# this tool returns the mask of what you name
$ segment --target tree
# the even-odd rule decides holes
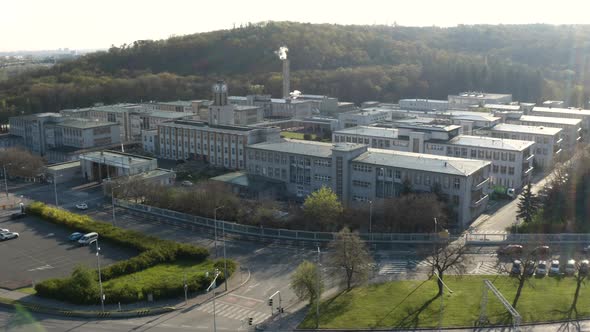
[[[578,315],[577,306],[577,302],[579,298],[579,294],[581,286],[584,282],[587,276],[588,271],[584,271],[584,273],[581,269],[581,262],[578,262],[578,264],[576,267],[578,271],[578,273],[576,276],[576,288],[571,306],[568,313],[568,318],[572,318],[572,313],[575,312],[576,314],[576,319]],[[586,265],[586,269],[588,268]]]
[[[317,300],[323,288],[323,283],[320,279],[318,274],[319,272],[317,265],[305,259],[297,268],[291,278],[290,286],[296,295],[301,300],[309,299],[310,304]],[[320,283],[318,288],[318,282]]]
[[[320,223],[323,223],[330,226],[343,212],[343,208],[336,194],[329,188],[325,186],[310,194],[306,199],[303,205],[303,208],[305,217],[312,219]]]
[[[16,148],[11,148],[0,151],[0,167],[4,166],[7,172],[9,177],[34,177],[40,174],[44,165],[44,162],[42,158],[34,155],[27,151]]]
[[[541,246],[534,245],[530,245],[522,249],[520,253],[513,255],[511,260],[502,266],[502,271],[509,271],[511,276],[513,277],[517,284],[517,290],[513,300],[512,307],[516,308],[523,289],[525,284],[534,274],[530,272],[535,270],[537,260],[542,253],[540,250]],[[516,270],[513,268],[516,260],[520,261],[520,270]]]
[[[353,233],[346,227],[336,234],[336,238],[329,244],[330,252],[328,260],[328,265],[342,271],[343,279],[346,284],[347,290],[351,289],[353,283],[360,283],[367,280],[372,264],[372,259],[367,248],[365,243],[360,238],[357,233]]]
[[[520,197],[518,205],[517,217],[523,219],[525,223],[530,223],[538,210],[540,206],[539,201],[536,195],[532,191],[532,186],[530,182],[529,182]]]
[[[458,273],[461,274],[465,272],[465,254],[467,250],[467,245],[463,242],[456,241],[455,243],[440,245],[435,245],[433,249],[429,252],[431,253],[425,260],[438,275],[437,281],[438,289],[438,296],[441,296],[443,292],[443,281],[445,272],[449,270],[453,270]]]

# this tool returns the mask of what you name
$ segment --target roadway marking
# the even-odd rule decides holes
[[[228,297],[230,297],[234,296],[240,298],[257,302],[262,303],[266,302],[265,301],[249,297],[245,296],[243,296],[236,294],[229,294]],[[256,284],[251,286],[254,287],[255,287],[259,285],[259,283]]]
[[[45,270],[49,269],[53,269],[54,267],[48,264],[46,264],[46,265],[31,269],[27,270],[29,272]]]

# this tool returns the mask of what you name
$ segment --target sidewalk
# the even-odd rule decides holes
[[[104,313],[110,313],[129,312],[135,315],[138,314],[145,315],[150,313],[150,311],[157,311],[150,314],[154,314],[181,309],[190,310],[213,299],[211,293],[200,293],[198,294],[188,294],[188,302],[183,298],[178,298],[162,300],[150,302],[144,301],[131,304],[122,304],[119,311],[119,304],[105,304],[104,309]],[[97,317],[104,316],[99,302],[97,305],[77,305],[37,296],[17,291],[12,291],[4,289],[0,289],[0,298],[16,301],[33,307],[37,306],[45,309],[44,311],[50,310],[52,314],[71,316],[73,315],[65,312],[76,313],[95,314]],[[216,298],[224,296],[238,289],[250,281],[250,274],[248,271],[248,277],[244,281],[240,283],[240,277],[235,273],[228,281],[228,291],[225,293],[223,284],[219,285],[216,290]],[[164,311],[159,309],[167,309]]]

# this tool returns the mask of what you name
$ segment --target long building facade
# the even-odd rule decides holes
[[[463,229],[484,210],[488,201],[487,195],[491,165],[489,161],[472,160],[443,156],[437,156],[370,148],[366,144],[350,143],[327,143],[291,140],[286,139],[280,141],[259,143],[248,146],[246,158],[248,173],[283,182],[290,194],[301,199],[323,186],[332,188],[345,205],[361,204],[386,198],[400,196],[404,182],[410,184],[415,191],[424,192],[431,192],[437,187],[447,196],[458,216],[458,223]]]

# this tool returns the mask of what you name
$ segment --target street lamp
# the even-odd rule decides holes
[[[109,182],[111,189],[112,210],[112,222],[113,226],[115,226],[116,220],[114,194],[114,189],[117,188],[117,189],[121,187],[121,185],[115,187],[113,183],[109,177]]]
[[[212,296],[213,302],[213,322],[214,332],[216,332],[216,310],[215,295],[216,281],[219,275],[220,274],[218,269],[215,269],[215,276],[213,280],[207,289],[206,292],[208,292],[213,288]]]
[[[95,240],[96,250],[97,264],[98,270],[98,274],[100,291],[101,309],[102,312],[104,312],[104,304],[105,296],[104,296],[102,283],[101,276],[100,260],[99,258],[100,248],[98,244],[98,239]]]
[[[57,177],[61,177],[64,175],[56,175],[54,174],[52,179],[54,187],[55,201],[55,206],[58,207],[59,207],[58,202],[57,188],[56,187]]]
[[[369,232],[371,236],[371,241],[372,239],[372,210],[373,204],[372,200],[369,200],[370,209],[369,220]]]
[[[453,292],[444,282],[440,277],[437,272],[434,272],[434,276],[435,274],[437,278],[442,284],[444,286],[441,295],[441,300],[439,314],[439,326],[438,330],[441,331],[442,327],[443,316],[444,302],[444,288],[448,288],[447,289],[449,292],[449,294],[452,294]]]
[[[6,164],[3,164],[4,181],[6,194],[6,197],[8,200],[9,196],[7,181],[7,176]],[[13,164],[9,163],[7,165],[10,166]]]
[[[217,216],[217,210],[222,208],[225,206],[219,206],[214,209],[214,243],[215,255],[216,259],[218,257],[217,244],[217,219],[216,214]]]

